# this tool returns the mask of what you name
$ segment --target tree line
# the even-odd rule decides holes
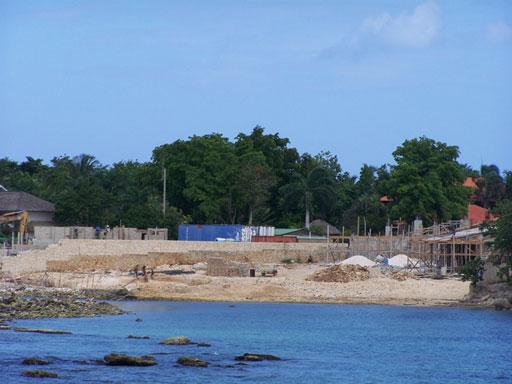
[[[232,141],[218,133],[192,137],[156,147],[149,162],[121,161],[106,167],[90,154],[54,157],[47,165],[40,159],[29,157],[20,162],[0,158],[0,184],[13,191],[25,191],[55,203],[57,224],[94,226],[119,225],[143,228],[159,226],[169,228],[171,237],[176,237],[178,223],[203,223],[265,225],[280,227],[307,227],[313,218],[322,218],[340,228],[344,225],[347,233],[356,232],[359,219],[366,221],[366,229],[375,233],[382,232],[388,220],[402,219],[409,222],[420,216],[426,224],[464,218],[473,192],[462,184],[467,176],[473,176],[479,186],[476,199],[480,205],[492,209],[503,201],[512,199],[512,171],[501,172],[496,165],[483,165],[479,171],[458,162],[459,148],[424,137],[406,140],[393,151],[394,164],[375,166],[364,164],[356,176],[343,170],[336,155],[325,151],[318,154],[301,153],[292,146],[289,139],[265,132],[264,128],[257,126],[249,134],[241,133]],[[163,169],[167,172],[165,203],[163,199]]]

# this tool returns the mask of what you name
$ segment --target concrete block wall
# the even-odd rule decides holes
[[[15,257],[1,257],[2,272],[9,273],[19,273],[47,271],[49,267],[54,270],[101,269],[113,269],[130,270],[135,264],[156,266],[155,263],[168,264],[190,264],[201,261],[207,261],[208,257],[220,257],[226,260],[255,263],[279,263],[285,258],[306,261],[310,256],[315,261],[324,260],[326,252],[326,243],[248,243],[175,241],[155,240],[151,241],[135,240],[71,240],[65,239],[49,246],[43,250],[33,250],[22,253]],[[344,257],[341,249],[339,257]]]

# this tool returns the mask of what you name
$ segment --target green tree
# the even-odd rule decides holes
[[[238,157],[238,167],[237,176],[235,180],[236,185],[235,192],[240,213],[238,217],[249,225],[253,225],[254,218],[258,224],[264,224],[265,218],[269,217],[265,207],[268,202],[270,194],[270,190],[275,184],[275,178],[265,161],[264,155],[260,152],[248,152]]]
[[[494,215],[498,215],[498,219],[493,222],[486,222],[483,226],[488,232],[488,236],[494,238],[493,246],[492,261],[498,268],[498,276],[512,283],[512,277],[511,273],[512,269],[512,200],[502,200],[493,211]]]
[[[499,168],[495,165],[482,165],[480,173],[481,175],[477,180],[478,189],[476,193],[483,207],[490,209],[495,207],[497,203],[506,195],[506,187],[500,173]]]
[[[269,173],[265,170],[261,169],[264,173],[262,190],[266,190],[265,185],[270,184],[265,204],[261,206],[257,209],[257,215],[256,219],[261,223],[285,226],[291,225],[295,221],[280,203],[281,194],[280,193],[282,187],[290,182],[290,178],[298,170],[300,158],[298,151],[294,147],[289,147],[290,139],[280,137],[279,134],[265,134],[265,129],[260,126],[256,126],[249,135],[241,133],[236,137],[235,144],[235,150],[238,157],[243,156],[248,153],[261,153],[264,157]]]
[[[235,182],[237,170],[237,161],[232,143],[220,134],[212,134],[201,136],[193,136],[187,141],[179,140],[171,144],[166,144],[156,148],[153,152],[153,161],[158,168],[166,167],[170,179],[169,192],[169,202],[174,206],[182,207],[185,214],[190,215],[194,222],[203,223],[231,223],[236,220],[235,189]]]
[[[288,207],[302,208],[304,215],[304,220],[305,228],[309,229],[310,225],[311,213],[317,213],[324,217],[335,208],[336,200],[336,182],[335,177],[331,171],[309,155],[307,153],[301,157],[301,162],[300,171],[293,174],[289,183],[281,188],[282,198],[283,204]]]
[[[426,137],[422,137],[406,141],[393,152],[396,165],[392,165],[389,178],[385,183],[384,191],[393,199],[390,214],[393,218],[404,218],[411,221],[417,216],[421,217],[428,224],[437,221],[463,218],[466,214],[470,190],[462,186],[464,179],[464,174],[457,160],[459,153],[458,147],[435,141]]]
[[[470,281],[472,286],[476,286],[478,282],[482,280],[484,269],[484,261],[480,257],[476,257],[476,258],[468,262],[464,265],[461,273],[462,277],[462,281]]]

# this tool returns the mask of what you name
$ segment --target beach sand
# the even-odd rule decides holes
[[[289,266],[277,266],[278,274],[274,277],[221,277],[207,276],[205,271],[172,275],[157,271],[152,279],[146,282],[141,278],[135,279],[133,275],[113,271],[109,273],[48,273],[44,276],[33,273],[30,278],[35,282],[44,278],[56,287],[107,289],[127,288],[139,299],[193,300],[202,301],[242,301],[267,302],[328,303],[351,303],[431,306],[449,306],[460,305],[469,291],[469,283],[454,277],[442,279],[420,278],[398,281],[383,274],[372,271],[371,276],[368,280],[343,283],[335,283],[308,281],[306,278],[324,267],[317,264],[298,264]],[[182,266],[185,270],[191,266]]]

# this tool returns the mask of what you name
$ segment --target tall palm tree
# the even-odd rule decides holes
[[[335,187],[335,179],[329,170],[316,164],[314,167],[301,173],[297,172],[291,178],[289,183],[282,187],[281,191],[287,205],[296,205],[304,209],[305,215],[305,228],[309,229],[311,213],[317,209],[326,213],[335,203],[336,196]]]

